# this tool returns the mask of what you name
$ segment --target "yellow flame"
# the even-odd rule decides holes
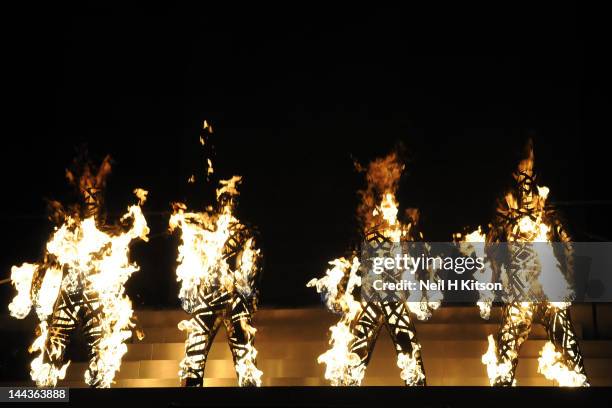
[[[482,357],[482,363],[487,366],[487,372],[491,385],[494,385],[497,379],[508,379],[512,378],[512,364],[510,360],[498,361],[496,343],[492,335],[488,335],[488,348],[486,353]],[[516,386],[516,380],[514,379],[511,385]],[[512,350],[508,353],[515,353]]]
[[[16,295],[8,306],[11,316],[21,319],[25,318],[30,312],[32,305],[32,301],[30,292],[32,284],[32,280],[35,272],[38,266],[34,264],[24,263],[20,266],[13,266],[11,269],[11,280],[16,289],[17,293]]]
[[[341,312],[342,316],[339,322],[330,328],[331,335],[329,342],[331,348],[318,357],[318,362],[326,364],[325,378],[329,380],[333,386],[360,384],[365,374],[365,369],[362,365],[358,355],[350,351],[350,347],[354,340],[350,327],[357,314],[361,308],[361,304],[353,296],[354,290],[361,285],[361,279],[358,275],[360,263],[356,256],[350,261],[344,258],[339,258],[329,262],[331,268],[327,269],[325,277],[318,279],[313,279],[307,283],[307,287],[316,287],[317,292],[324,294],[327,307],[332,310]],[[348,281],[345,288],[340,284],[348,274]]]
[[[538,372],[543,374],[547,379],[556,381],[560,386],[575,387],[583,386],[587,383],[587,379],[585,375],[574,370],[570,370],[564,362],[562,354],[556,351],[554,345],[549,340],[540,352],[540,356],[538,359]]]
[[[398,353],[397,364],[401,371],[400,377],[408,384],[418,384],[425,379],[425,375],[418,361],[415,357],[420,352],[421,348],[420,344],[415,344],[411,354],[407,353]]]

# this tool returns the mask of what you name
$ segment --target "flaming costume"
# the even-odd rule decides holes
[[[488,337],[489,347],[482,360],[486,366],[491,385],[504,386],[516,385],[515,375],[520,347],[527,339],[533,323],[541,323],[546,329],[548,340],[540,354],[538,372],[562,386],[589,386],[578,342],[570,319],[571,285],[573,274],[573,253],[570,238],[556,212],[545,204],[549,189],[536,184],[533,147],[530,140],[526,148],[526,157],[520,162],[517,172],[513,174],[515,187],[498,206],[497,215],[486,238],[479,229],[466,237],[467,242],[487,242],[486,250],[489,261],[486,272],[479,280],[490,278],[495,281],[501,279],[510,292],[510,300],[503,308],[501,325],[496,335]],[[554,296],[564,295],[562,299],[550,300],[546,293],[549,285],[542,282],[542,263],[547,259],[556,259],[552,281],[562,289],[555,292]],[[488,318],[490,306],[493,299],[493,293],[481,293],[479,305],[483,317]],[[494,243],[507,242],[508,253],[502,254],[500,263],[499,249]],[[515,301],[518,299],[537,299],[537,302]],[[551,243],[564,243],[554,248]]]
[[[51,202],[50,206],[55,210],[53,216],[58,225],[46,246],[44,261],[34,264],[25,263],[12,268],[11,278],[18,292],[9,306],[11,315],[18,318],[25,318],[34,306],[39,319],[38,337],[29,350],[40,354],[31,362],[31,376],[38,386],[56,386],[58,380],[63,379],[70,361],[64,363],[64,355],[71,335],[80,323],[89,348],[89,364],[85,376],[86,383],[92,387],[110,387],[120,366],[122,357],[127,351],[126,341],[131,337],[134,324],[131,302],[125,293],[125,283],[132,273],[140,269],[137,264],[129,262],[129,245],[132,240],[139,238],[146,241],[149,230],[140,206],[146,198],[147,191],[139,189],[133,191],[139,199],[139,204],[130,206],[126,214],[121,217],[119,225],[113,226],[105,225],[102,213],[103,199],[102,194],[111,168],[108,155],[96,172],[87,161],[78,169],[80,176],[68,169],[65,176],[77,188],[83,202],[66,210],[57,202]],[[76,160],[77,167],[83,161]]]
[[[325,376],[334,385],[360,386],[381,328],[385,326],[391,337],[397,353],[397,364],[401,370],[401,377],[407,385],[426,385],[420,348],[410,311],[423,321],[431,317],[431,311],[440,306],[441,292],[411,292],[409,298],[390,301],[358,300],[364,272],[360,270],[360,262],[354,250],[352,260],[340,258],[330,262],[331,267],[323,278],[311,280],[307,286],[313,286],[324,296],[327,307],[332,311],[341,314],[340,322],[331,327],[330,349],[318,358],[318,362],[327,364]],[[382,244],[391,244],[409,241],[422,240],[422,235],[416,231],[418,219],[418,211],[414,209],[406,210],[408,222],[404,224],[397,219],[398,207],[395,196],[404,167],[399,161],[397,154],[393,153],[388,156],[370,163],[367,170],[368,189],[360,192],[361,200],[358,212],[362,225],[363,237],[367,243]],[[433,271],[420,271],[431,275]]]
[[[170,220],[170,230],[181,229],[181,243],[178,256],[177,279],[181,282],[180,297],[183,309],[193,317],[179,323],[179,329],[187,332],[188,336],[185,344],[186,356],[181,362],[179,375],[185,386],[203,386],[204,372],[207,356],[215,336],[221,324],[225,325],[239,386],[260,386],[262,373],[256,366],[257,351],[254,346],[254,337],[256,330],[252,325],[252,318],[258,297],[257,282],[260,270],[260,250],[256,248],[254,236],[249,228],[232,215],[238,193],[236,188],[241,178],[235,175],[231,180],[221,181],[217,194],[218,207],[216,211],[210,206],[205,212],[186,212],[187,208],[182,202],[173,204],[174,212]]]

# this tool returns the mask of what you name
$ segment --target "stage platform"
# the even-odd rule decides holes
[[[264,371],[263,386],[325,386],[329,383],[324,379],[324,366],[317,363],[317,357],[328,348],[328,329],[338,318],[324,309],[279,309],[263,308],[257,312],[255,321],[259,368]],[[489,321],[481,320],[476,307],[463,307],[452,306],[440,308],[428,322],[416,322],[417,334],[421,342],[428,386],[489,386],[485,367],[480,361],[487,347],[487,335],[496,331],[499,319],[499,310],[495,308]],[[177,323],[188,316],[180,310],[139,310],[137,315],[145,335],[143,341],[130,343],[120,371],[116,377],[115,388],[152,387],[179,387],[178,366],[183,355],[185,334],[177,329]],[[592,305],[573,305],[572,317],[579,339],[591,385],[596,386],[612,386],[612,305],[600,304],[594,314]],[[396,356],[388,334],[383,329],[379,337],[372,360],[365,375],[364,386],[401,386],[400,371],[396,364]],[[236,386],[236,378],[223,327],[219,332],[210,352],[205,375],[205,387]],[[546,340],[543,326],[535,325],[530,337],[521,350],[521,357],[517,372],[519,386],[553,386],[552,382],[537,373],[537,357]],[[9,320],[2,331],[13,336],[23,336],[25,350],[36,320],[31,318],[25,321]],[[85,387],[83,376],[86,365],[85,361],[73,361],[68,370],[66,378],[58,386]],[[9,384],[32,385],[23,379]]]

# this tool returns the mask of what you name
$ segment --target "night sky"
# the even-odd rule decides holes
[[[174,307],[178,305],[174,269],[178,237],[166,235],[170,202],[185,200],[195,209],[208,205],[215,183],[187,185],[189,175],[202,171],[202,152],[197,141],[204,118],[214,125],[214,181],[237,174],[244,176],[238,215],[258,227],[265,260],[261,303],[287,307],[319,303],[319,296],[304,284],[324,272],[327,260],[343,255],[356,235],[357,190],[363,187],[363,175],[354,171],[353,160],[366,163],[400,145],[408,162],[398,197],[401,207],[420,207],[426,240],[447,241],[454,232],[489,221],[498,198],[508,185],[526,138],[535,139],[536,163],[543,183],[551,188],[551,200],[559,203],[576,240],[610,240],[609,205],[584,202],[610,200],[608,139],[610,134],[609,68],[602,13],[586,16],[575,8],[534,9],[530,7],[475,9],[439,4],[429,9],[389,9],[377,8],[333,9],[238,7],[189,9],[104,7],[15,11],[3,29],[6,104],[0,164],[3,182],[0,218],[3,227],[0,280],[9,276],[11,265],[38,260],[52,227],[46,218],[44,197],[67,201],[71,193],[63,175],[81,144],[86,143],[93,159],[110,153],[115,161],[106,196],[109,213],[119,215],[132,200],[131,190],[137,186],[151,191],[145,208],[152,231],[150,244],[135,244],[132,256],[142,267],[129,281],[129,293],[137,307]],[[0,309],[5,310],[12,291],[9,285],[0,285]]]

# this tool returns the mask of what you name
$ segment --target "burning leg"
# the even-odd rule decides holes
[[[229,319],[224,319],[227,332],[230,349],[231,349],[239,386],[260,386],[262,373],[257,367],[256,362],[257,351],[254,346],[254,335],[256,330],[252,325],[252,314],[246,299],[240,295],[236,295],[232,301]]]
[[[64,378],[66,370],[69,364],[63,364],[65,352],[70,340],[71,333],[75,330],[77,323],[77,315],[79,311],[79,306],[74,304],[69,294],[64,290],[62,290],[52,314],[48,321],[41,323],[41,329],[43,332],[40,338],[44,343],[40,356],[33,361],[31,373],[32,378],[39,387],[50,386],[55,386],[58,380]],[[38,349],[36,342],[31,349],[33,350]],[[43,337],[45,331],[48,333]]]
[[[546,328],[549,340],[545,345],[538,360],[539,364],[538,371],[544,375],[548,379],[556,380],[560,386],[589,386],[581,352],[579,346],[571,321],[569,310],[568,306],[562,307],[548,303],[543,314],[542,319],[542,323]]]
[[[360,310],[355,319],[355,323],[351,329],[353,340],[350,346],[350,352],[360,359],[347,368],[347,374],[341,380],[341,385],[359,386],[363,378],[367,366],[371,358],[377,338],[383,323],[382,317],[383,315],[379,306],[374,303],[368,302],[362,302]]]
[[[531,329],[534,312],[537,305],[525,302],[521,303],[515,302],[504,307],[502,321],[495,340],[491,334],[489,337],[489,347],[487,352],[482,358],[482,362],[487,366],[487,370],[491,385],[502,386],[508,386],[515,385],[515,372],[518,362],[519,351],[521,346],[527,338]]]
[[[204,373],[207,356],[213,341],[221,322],[220,309],[223,305],[222,299],[214,298],[212,294],[199,297],[202,302],[198,308],[194,311],[192,319],[183,321],[179,324],[179,328],[188,332],[188,337],[185,343],[186,357],[181,361],[179,374],[184,386],[192,387],[194,386],[199,387],[203,386]]]
[[[397,365],[402,369],[401,376],[408,386],[425,386],[426,384],[424,369],[420,351],[421,347],[417,340],[414,325],[410,318],[408,307],[404,301],[400,303],[387,303],[383,304],[382,309],[387,328],[395,346],[398,357]]]
[[[80,300],[80,306],[82,314],[83,328],[84,336],[89,348],[88,352],[89,358],[89,365],[85,375],[85,381],[91,388],[103,388],[110,387],[111,382],[114,377],[116,369],[112,369],[112,372],[108,373],[108,368],[105,364],[108,358],[100,351],[100,342],[103,336],[101,321],[102,306],[97,295],[94,292],[86,291]]]

